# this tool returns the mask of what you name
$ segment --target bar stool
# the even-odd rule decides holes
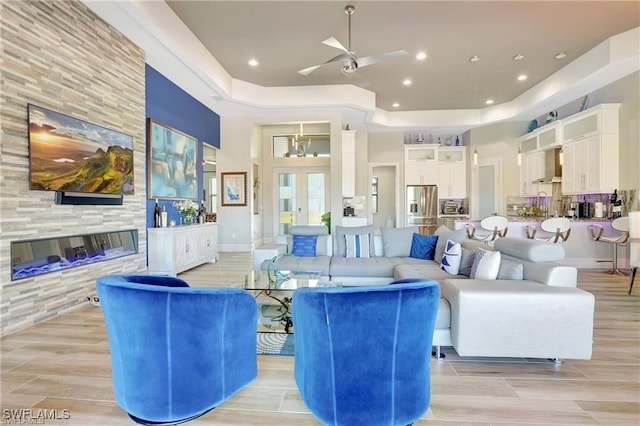
[[[536,233],[537,229],[533,226],[526,226],[525,230],[527,239],[535,239],[539,241],[544,241],[556,243],[561,243],[565,241],[569,238],[571,231],[571,223],[569,219],[557,217],[547,219],[541,222],[540,227],[542,230],[553,235],[536,238]]]
[[[465,227],[468,238],[485,242],[486,244],[490,244],[498,238],[507,236],[508,227],[508,219],[503,216],[494,215],[483,218],[480,222],[480,228],[490,233],[481,235],[476,234],[476,227],[472,224],[466,224]]]
[[[593,224],[589,226],[591,238],[595,241],[605,242],[613,245],[612,268],[608,272],[612,274],[627,275],[618,269],[617,262],[617,250],[618,246],[627,242],[629,238],[629,217],[620,217],[611,221],[611,226],[614,230],[619,232],[620,234],[612,236],[603,236],[604,228],[598,224]]]
[[[630,247],[630,260],[629,264],[631,269],[630,273],[629,296],[631,293],[638,267],[640,267],[640,211],[633,211],[629,213],[629,225]]]

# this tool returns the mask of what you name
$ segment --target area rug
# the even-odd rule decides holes
[[[257,332],[257,355],[275,355],[294,356],[294,343],[293,334],[275,333],[269,333]]]

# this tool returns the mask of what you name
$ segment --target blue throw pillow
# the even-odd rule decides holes
[[[307,257],[316,257],[316,249],[317,235],[293,235],[293,243],[292,254],[296,256]]]
[[[438,239],[438,236],[432,235],[425,235],[414,233],[410,253],[410,257],[421,259],[434,260],[435,250]]]

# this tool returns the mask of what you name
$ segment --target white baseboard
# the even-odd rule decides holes
[[[220,244],[218,248],[218,251],[223,252],[252,252],[252,245],[250,244]]]

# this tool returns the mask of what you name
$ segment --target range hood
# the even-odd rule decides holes
[[[554,149],[550,149],[545,151],[545,173],[543,178],[533,181],[533,183],[558,183],[562,182],[562,165],[560,160],[561,154],[561,148],[556,148]]]

